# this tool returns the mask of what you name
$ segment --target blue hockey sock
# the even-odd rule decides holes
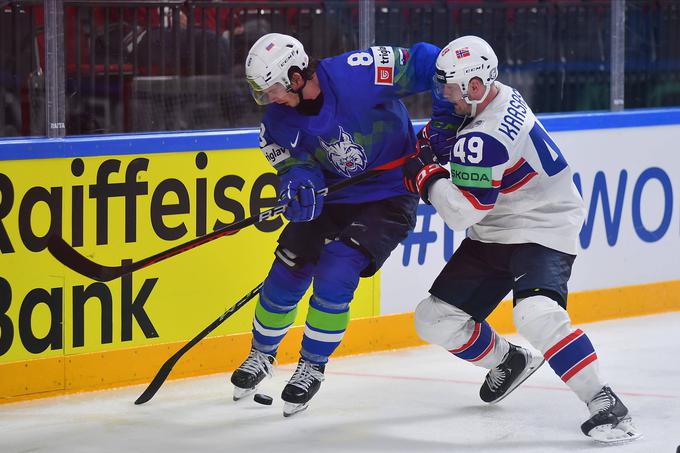
[[[314,280],[314,293],[310,300],[310,304],[303,336],[301,355],[304,359],[314,363],[322,364],[327,362],[328,358],[339,345],[349,322],[349,306],[359,281],[360,272],[369,264],[370,260],[363,252],[340,241],[335,241],[324,247],[315,271]]]

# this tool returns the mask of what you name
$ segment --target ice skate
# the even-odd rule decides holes
[[[582,432],[586,435],[593,438],[596,442],[609,445],[625,443],[641,438],[642,435],[633,424],[631,418],[628,414],[628,409],[608,386],[605,386],[586,404],[592,417],[581,425]]]
[[[262,380],[266,377],[271,377],[273,373],[273,365],[276,359],[272,356],[264,353],[252,348],[246,360],[232,373],[231,382],[234,386],[233,400],[237,401],[254,393]]]
[[[508,352],[501,363],[489,371],[486,377],[485,381],[480,389],[480,396],[483,401],[492,404],[499,402],[508,395],[538,369],[545,361],[542,356],[534,354],[527,349],[510,344],[510,348]]]
[[[319,390],[321,383],[325,379],[324,375],[325,365],[315,364],[300,358],[297,368],[288,383],[284,388],[281,396],[284,401],[283,415],[286,417],[293,415],[306,409],[311,399]]]

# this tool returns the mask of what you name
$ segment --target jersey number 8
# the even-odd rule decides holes
[[[347,64],[351,66],[370,66],[373,62],[373,58],[371,54],[366,52],[357,52],[350,55],[347,59]]]

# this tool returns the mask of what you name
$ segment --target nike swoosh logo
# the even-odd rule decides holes
[[[300,131],[298,131],[296,136],[295,140],[291,142],[291,147],[295,148],[296,147],[299,140]]]
[[[516,282],[522,278],[527,274],[525,273],[519,276],[514,278],[515,283]]]

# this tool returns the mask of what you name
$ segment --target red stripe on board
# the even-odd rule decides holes
[[[394,380],[401,380],[419,382],[441,382],[479,386],[479,380],[470,380],[456,379],[418,375],[406,375],[386,374],[368,373],[348,371],[336,371],[332,370],[325,372],[325,374],[332,375]],[[676,394],[663,394],[647,392],[643,392],[617,391],[617,395],[646,398],[647,397],[665,399],[680,399],[680,395]],[[569,387],[560,386],[535,385],[523,383],[521,387],[539,390],[561,392],[573,392]],[[280,370],[293,372],[296,369],[294,365],[280,365]],[[375,355],[382,354],[378,351]]]

